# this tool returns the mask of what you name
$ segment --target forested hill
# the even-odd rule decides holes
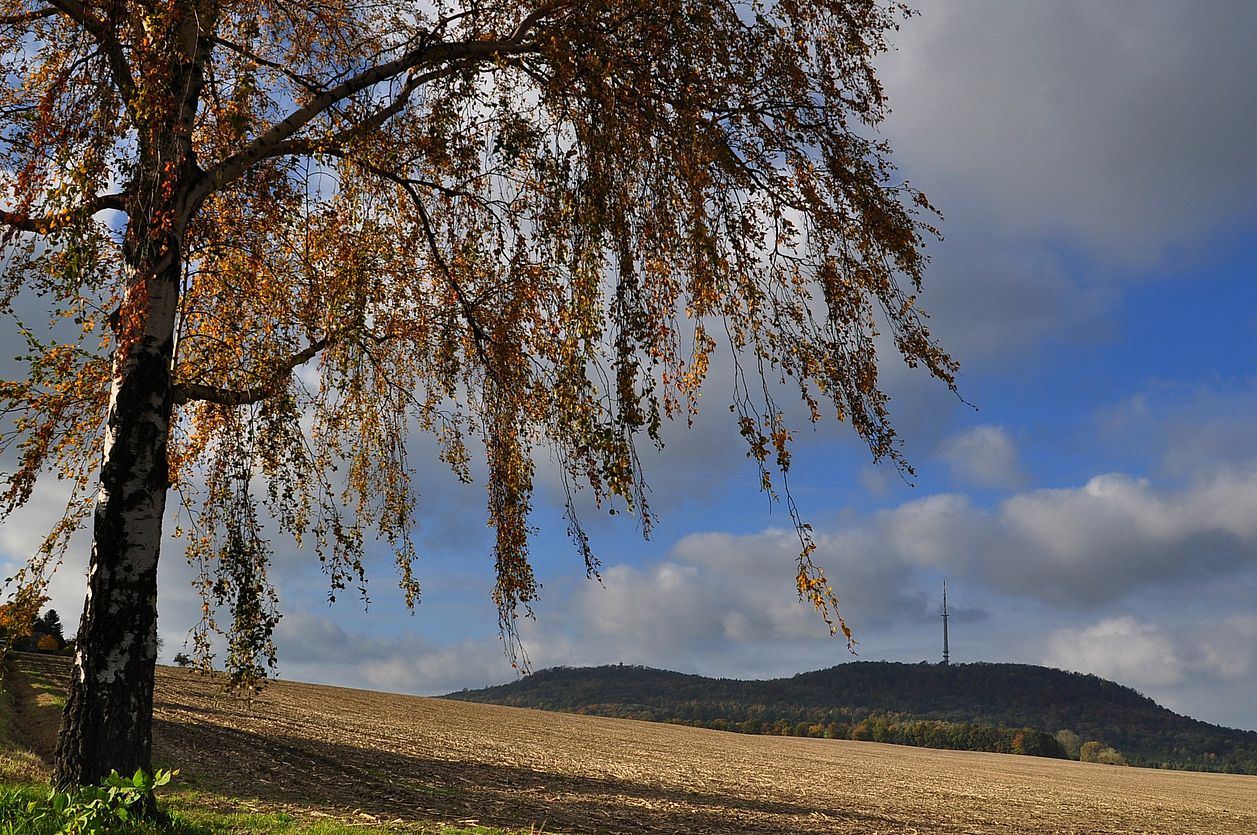
[[[937,747],[1079,757],[1138,765],[1257,774],[1257,732],[1222,728],[1173,713],[1131,689],[1099,677],[1028,665],[987,663],[950,665],[855,662],[788,678],[759,681],[717,679],[634,666],[547,669],[502,686],[448,694],[453,699],[608,716],[674,722],[734,731],[863,739]]]

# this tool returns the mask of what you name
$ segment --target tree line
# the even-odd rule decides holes
[[[1066,751],[1053,735],[1031,728],[1008,728],[982,724],[925,720],[897,714],[871,714],[853,724],[849,721],[800,721],[757,719],[738,721],[728,719],[692,720],[657,718],[649,714],[623,715],[613,706],[596,706],[590,710],[578,710],[574,712],[661,721],[730,732],[879,742],[929,748],[1015,754],[1067,759]]]

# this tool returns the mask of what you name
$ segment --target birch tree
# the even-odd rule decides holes
[[[187,513],[180,534],[204,601],[198,651],[221,631],[234,681],[252,687],[273,662],[277,601],[267,574],[270,535],[290,535],[320,559],[333,597],[364,582],[364,548],[379,540],[392,547],[407,604],[418,598],[410,529],[420,479],[405,456],[410,433],[434,433],[449,467],[469,479],[473,457],[483,454],[500,626],[509,637],[538,592],[527,554],[535,453],[549,449],[570,488],[627,506],[650,528],[637,444],[658,444],[663,420],[691,418],[714,351],[737,358],[730,407],[766,490],[781,490],[793,436],[777,398],[800,395],[812,419],[848,421],[876,457],[904,464],[878,379],[878,343],[952,385],[955,364],[931,339],[917,304],[932,207],[898,176],[876,131],[887,105],[872,62],[908,10],[885,0],[429,0],[0,0],[0,169],[5,256],[0,305],[44,306],[51,321],[23,325],[25,374],[2,385],[5,513],[30,501],[38,478],[51,473],[69,485],[69,506],[20,579],[36,583],[55,566],[75,529],[91,524],[88,587],[54,777],[63,788],[150,765],[158,564],[171,496]],[[847,632],[807,532],[790,503],[800,536],[797,588],[838,632]],[[588,572],[598,565],[570,500],[568,530]]]

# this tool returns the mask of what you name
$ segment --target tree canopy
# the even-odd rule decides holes
[[[570,534],[588,572],[598,567],[570,494],[588,488],[598,502],[621,501],[651,525],[637,443],[658,443],[664,419],[690,419],[714,355],[727,350],[735,367],[730,407],[767,490],[779,489],[789,467],[792,430],[777,399],[794,387],[813,418],[847,420],[877,457],[905,466],[878,380],[879,332],[905,361],[953,384],[954,362],[932,341],[916,302],[933,211],[925,197],[897,176],[877,131],[887,105],[872,62],[908,9],[878,0],[603,0],[599,2],[355,2],[351,0],[3,0],[0,4],[0,172],[7,261],[0,304],[38,296],[52,313],[51,327],[25,327],[27,374],[0,386],[6,418],[0,448],[17,456],[2,496],[6,513],[30,500],[38,476],[51,470],[71,484],[70,506],[25,577],[42,577],[89,515],[94,519],[93,579],[79,637],[79,670],[129,698],[155,657],[156,565],[168,491],[186,514],[181,530],[206,603],[197,646],[205,653],[225,611],[229,669],[247,686],[265,674],[279,611],[267,573],[270,527],[314,548],[336,594],[365,583],[364,550],[376,538],[392,545],[407,603],[419,596],[411,529],[418,477],[406,457],[409,432],[435,434],[445,462],[464,479],[483,448],[500,626],[509,636],[538,593],[527,555],[536,453],[547,448],[564,472]],[[804,525],[786,497],[800,534],[798,591],[849,637]],[[96,742],[68,750],[64,728],[58,782],[90,778],[65,766]],[[88,692],[69,703],[66,728],[91,724]],[[146,614],[123,631],[103,613],[110,605]],[[123,648],[106,665],[104,644]]]

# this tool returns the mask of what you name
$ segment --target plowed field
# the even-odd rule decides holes
[[[1076,833],[1257,834],[1257,777],[1186,773],[1065,762],[1020,756],[938,751],[847,741],[750,736],[633,721],[577,716],[277,681],[250,704],[223,694],[219,682],[177,669],[158,668],[155,731],[156,763],[181,767],[185,782],[269,807],[380,820],[466,822],[568,833]],[[33,674],[63,678],[68,670],[61,662],[23,655]]]

